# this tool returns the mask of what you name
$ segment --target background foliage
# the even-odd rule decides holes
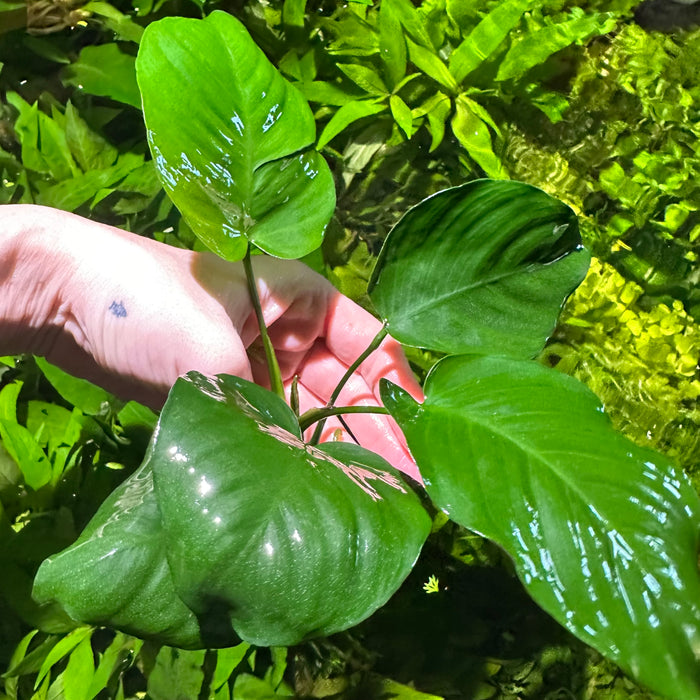
[[[346,293],[362,301],[372,259],[389,229],[407,208],[430,193],[484,174],[530,182],[564,200],[579,213],[584,237],[597,259],[586,281],[571,299],[542,361],[580,378],[596,392],[618,426],[632,439],[670,454],[698,481],[700,414],[698,256],[700,229],[700,81],[700,31],[689,26],[663,34],[641,18],[638,1],[497,0],[391,0],[338,3],[331,0],[158,0],[72,1],[0,2],[0,202],[34,202],[66,209],[180,246],[200,246],[160,187],[148,155],[134,65],[144,26],[166,15],[199,16],[221,8],[239,17],[268,56],[312,103],[320,145],[333,171],[339,203],[321,254],[308,261]],[[182,652],[100,629],[76,628],[54,610],[38,608],[29,597],[32,577],[42,559],[73,541],[108,493],[140,464],[155,416],[137,403],[125,403],[32,357],[2,358],[0,397],[0,660],[2,693],[11,698],[176,697],[207,698],[337,697],[342,698],[645,698],[650,696],[556,625],[530,601],[512,575],[512,566],[496,547],[436,516],[432,535],[414,572],[390,603],[357,629],[293,648],[254,649],[244,645],[220,652]],[[411,358],[419,372],[429,363],[416,351]]]

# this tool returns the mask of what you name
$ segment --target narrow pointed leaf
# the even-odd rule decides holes
[[[450,71],[457,83],[461,83],[467,75],[480,66],[498,47],[512,29],[519,23],[523,13],[533,4],[533,0],[505,0],[497,5],[481,21],[451,54],[449,64]]]
[[[470,156],[483,170],[488,176],[496,178],[507,178],[507,174],[499,158],[494,153],[491,136],[488,126],[477,113],[476,103],[460,94],[455,103],[456,108],[451,123],[454,134]]]
[[[244,380],[223,375],[214,380],[192,372],[175,384],[163,412],[150,458],[166,539],[166,551],[179,595],[200,616],[214,606],[220,614],[228,614],[237,633],[245,640],[258,645],[290,645],[312,635],[325,635],[354,625],[385,603],[408,574],[428,534],[430,522],[418,500],[392,467],[377,455],[352,444],[330,443],[316,448],[302,443],[295,415],[277,396]]]
[[[343,105],[334,115],[323,130],[318,142],[318,147],[322,148],[352,123],[365,117],[377,114],[387,109],[387,104],[376,100],[358,100]]]
[[[309,107],[302,95],[276,71],[239,21],[224,12],[214,12],[204,20],[168,17],[147,27],[137,59],[137,76],[142,95],[149,144],[163,185],[195,233],[213,250],[228,260],[242,259],[249,242],[278,257],[291,258],[303,256],[318,247],[335,205],[334,185],[327,165],[318,152],[309,149],[315,138],[315,124]]]
[[[519,77],[535,66],[543,62],[552,54],[574,43],[581,43],[592,36],[608,33],[617,27],[617,20],[612,13],[595,13],[590,15],[573,19],[544,27],[527,35],[520,41],[514,44],[509,50],[500,65],[496,79],[500,81]]]
[[[516,182],[479,180],[435,194],[409,211],[390,232],[374,269],[368,290],[375,306],[393,337],[407,344],[450,353],[491,353],[529,359],[539,352],[553,330],[563,302],[585,277],[590,255],[581,248],[576,218],[570,208],[535,187]]]
[[[399,387],[386,383],[381,390],[384,402],[405,433],[410,448],[419,465],[430,497],[456,522],[497,542],[512,556],[519,576],[534,599],[563,625],[654,690],[676,700],[692,700],[700,696],[700,583],[697,566],[698,524],[700,520],[700,502],[684,474],[659,453],[636,446],[612,428],[597,398],[578,381],[532,362],[490,357],[449,357],[437,364],[425,384],[426,401],[421,406]]]

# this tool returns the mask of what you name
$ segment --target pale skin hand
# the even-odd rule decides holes
[[[71,373],[90,379],[124,398],[135,398],[157,409],[161,406],[176,377],[192,369],[210,374],[229,373],[267,385],[267,371],[242,264],[225,262],[212,254],[182,250],[59,211],[28,205],[0,206],[0,354],[27,352],[42,354]],[[348,366],[362,353],[382,326],[375,318],[335,290],[329,282],[300,263],[259,256],[252,263],[265,319],[278,357],[288,397],[292,378],[297,375],[301,411],[324,405]],[[379,405],[379,379],[385,377],[407,389],[416,398],[423,396],[397,343],[388,337],[351,378],[336,405]],[[344,418],[361,444],[416,479],[421,479],[401,433],[392,420],[383,415],[353,414]],[[327,423],[321,439],[350,439],[332,418]]]

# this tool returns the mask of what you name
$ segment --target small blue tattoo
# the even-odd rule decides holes
[[[126,310],[122,302],[113,301],[108,309],[117,317],[122,318],[127,316]]]

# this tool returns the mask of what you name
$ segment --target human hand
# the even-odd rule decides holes
[[[197,253],[168,246],[60,211],[19,205],[1,208],[0,222],[19,232],[20,264],[11,277],[23,278],[11,297],[33,295],[35,302],[28,316],[13,319],[13,347],[5,347],[2,352],[33,351],[78,376],[83,376],[125,398],[134,398],[159,409],[177,376],[194,369],[210,374],[229,373],[268,385],[267,370],[242,264],[225,262],[211,253]],[[277,354],[288,397],[293,377],[298,376],[300,410],[325,405],[344,372],[369,344],[382,326],[375,318],[335,290],[329,282],[300,263],[256,255],[252,265],[267,327]],[[342,391],[336,405],[379,405],[378,380],[384,376],[418,397],[422,395],[398,344],[388,337],[358,370]],[[413,478],[421,478],[394,420],[378,414],[351,414],[344,418],[361,445],[375,451]],[[336,419],[328,420],[321,439],[350,439]],[[32,278],[40,280],[41,295],[32,286]]]

